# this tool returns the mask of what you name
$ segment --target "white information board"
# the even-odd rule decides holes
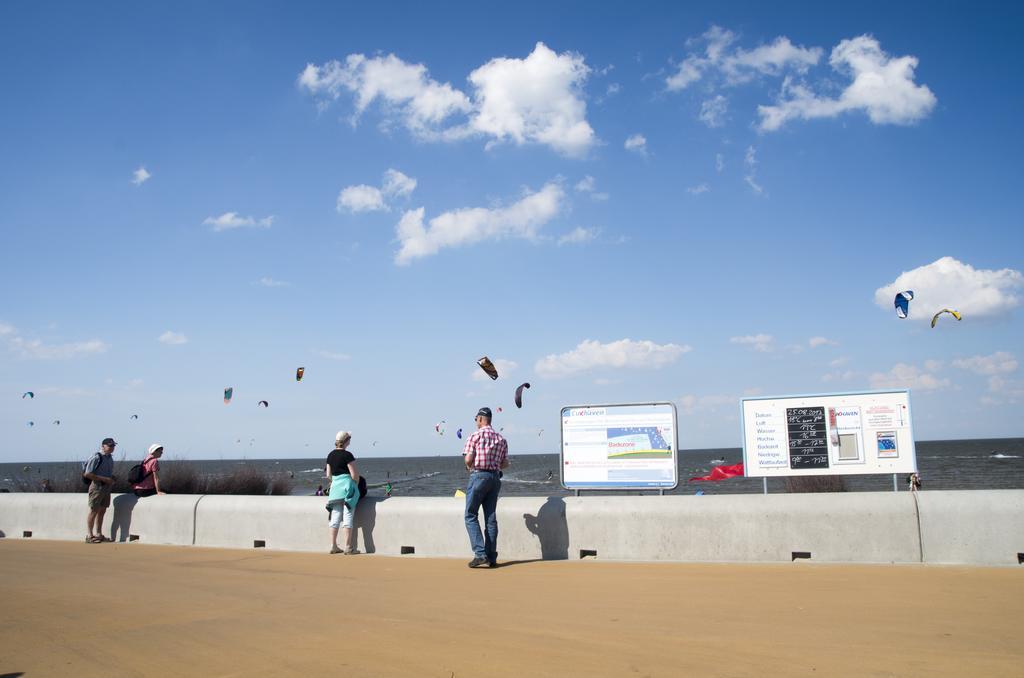
[[[639,404],[595,405],[564,407],[561,412],[561,476],[563,486],[569,489],[673,489],[678,484],[677,461],[677,418],[675,406],[670,403],[643,403]]]
[[[914,473],[917,469],[908,390],[741,399],[745,476],[750,477]]]

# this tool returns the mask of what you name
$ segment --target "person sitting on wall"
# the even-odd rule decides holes
[[[159,460],[162,456],[164,449],[162,445],[158,444],[153,444],[148,449],[148,454],[142,464],[142,470],[143,476],[141,481],[132,485],[133,493],[138,497],[147,497],[155,495],[163,495],[167,494],[160,489],[159,478]]]
[[[908,478],[908,489],[913,492],[919,491],[921,488],[921,476],[917,473],[912,473]]]

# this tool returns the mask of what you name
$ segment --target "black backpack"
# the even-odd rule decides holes
[[[368,491],[365,476],[360,475],[360,479],[358,482],[358,487],[360,498],[361,499],[366,496]]]
[[[92,480],[85,477],[86,470],[94,457],[91,457],[82,463],[82,480],[85,485],[91,484]],[[102,453],[97,452],[95,457],[102,457]]]
[[[137,484],[142,482],[147,477],[153,473],[151,472],[144,472],[144,463],[145,462],[132,466],[128,473],[128,481],[132,484]]]

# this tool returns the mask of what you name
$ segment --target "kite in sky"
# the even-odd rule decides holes
[[[229,404],[231,400],[233,394],[233,390],[232,386],[224,389],[224,403]]]
[[[909,310],[909,303],[914,297],[914,292],[908,290],[900,292],[895,296],[894,303],[895,309],[898,317],[904,319],[908,316]]]
[[[28,421],[27,424],[27,426],[32,427],[34,427],[34,421]]]
[[[933,317],[931,321],[931,327],[934,328],[940,315],[947,313],[953,316],[957,321],[961,321],[963,315],[957,311],[952,309],[945,308],[940,311],[936,313]]]
[[[710,475],[699,477],[694,477],[690,478],[690,482],[695,481],[718,481],[733,477],[741,477],[745,475],[743,462],[737,464],[725,466],[713,466]]]
[[[486,355],[477,361],[477,363],[486,374],[493,380],[497,380],[499,375],[496,368],[490,359]]]
[[[303,367],[298,367],[296,371],[296,381],[300,383],[304,375],[304,372],[305,368]]]
[[[265,400],[262,400],[258,401],[258,407],[262,406],[265,408],[269,407],[269,402]]]
[[[442,420],[435,425],[435,431],[440,435],[444,436],[446,420]]]
[[[139,416],[136,414],[134,414],[130,416],[130,420],[138,420]]]
[[[34,392],[30,391],[28,391],[23,394],[22,399],[24,399],[27,397],[31,399],[34,399]]]
[[[530,383],[523,383],[516,389],[515,394],[515,403],[518,408],[522,408],[522,394],[524,389],[530,389]]]
[[[60,420],[58,419],[59,420],[54,420],[53,424],[56,425],[60,425]]]
[[[459,428],[456,434],[458,439],[462,439],[462,433],[463,429],[461,428]]]

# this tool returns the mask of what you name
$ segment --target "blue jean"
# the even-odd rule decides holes
[[[466,493],[465,523],[474,555],[478,558],[484,558],[491,562],[497,560],[497,548],[498,528],[496,516],[496,509],[501,483],[497,472],[473,472],[470,476]],[[482,536],[477,513],[482,505],[484,513],[486,533]]]

